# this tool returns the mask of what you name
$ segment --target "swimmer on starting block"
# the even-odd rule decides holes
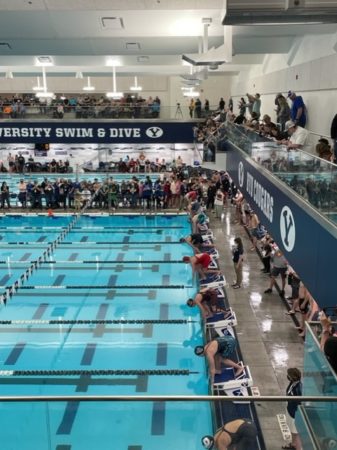
[[[196,252],[200,252],[200,247],[207,247],[214,248],[214,244],[206,242],[200,233],[193,233],[185,238],[181,238],[180,241],[181,243],[185,242],[191,246]]]
[[[206,279],[206,273],[210,272],[219,274],[220,272],[219,270],[215,269],[210,269],[208,268],[210,264],[212,261],[212,259],[210,255],[206,253],[198,253],[193,256],[184,256],[183,258],[183,262],[190,263],[192,267],[193,272],[197,272],[200,276],[200,280]]]
[[[213,385],[215,374],[222,374],[221,363],[225,363],[224,364],[235,369],[235,378],[242,374],[244,370],[244,366],[240,365],[232,360],[228,358],[234,351],[236,347],[236,339],[231,336],[224,336],[216,338],[208,343],[204,346],[199,346],[195,347],[194,351],[197,356],[206,356],[208,361],[209,370],[211,382]]]
[[[245,450],[250,447],[256,442],[257,430],[253,422],[248,419],[236,419],[225,424],[217,430],[214,436],[204,436],[201,441],[204,448],[218,450],[228,450],[229,448],[235,450]]]
[[[204,288],[199,291],[196,295],[194,299],[191,298],[187,300],[187,305],[191,307],[198,306],[201,312],[203,319],[207,319],[217,313],[222,312],[224,313],[224,319],[230,316],[231,312],[225,308],[220,301],[217,290],[212,288]]]

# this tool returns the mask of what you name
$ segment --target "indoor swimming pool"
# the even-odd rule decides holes
[[[210,405],[205,403],[117,402],[80,402],[81,395],[200,395],[209,393],[204,360],[194,355],[194,346],[204,342],[198,312],[185,306],[186,299],[195,295],[198,286],[189,266],[182,262],[182,257],[193,253],[192,248],[178,240],[191,232],[187,215],[121,216],[83,216],[7,216],[0,219],[1,238],[0,243],[1,290],[5,295],[0,312],[1,333],[0,354],[0,395],[76,395],[79,401],[50,403],[2,403],[2,444],[4,449],[41,450],[84,450],[101,449],[150,450],[177,448],[192,450],[200,447],[200,431],[212,433],[212,419]],[[15,293],[9,297],[9,290],[14,286]]]

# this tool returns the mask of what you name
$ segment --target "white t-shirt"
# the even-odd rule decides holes
[[[301,145],[302,147],[306,145],[306,143],[309,133],[307,130],[299,126],[298,125],[295,131],[291,136],[289,140],[290,143]]]

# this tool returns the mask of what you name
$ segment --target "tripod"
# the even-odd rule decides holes
[[[181,108],[180,103],[177,103],[177,106],[175,114],[175,119],[179,118],[177,117],[183,118],[183,114]]]

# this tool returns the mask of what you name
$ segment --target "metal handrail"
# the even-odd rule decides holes
[[[76,396],[72,395],[54,396],[40,395],[42,396],[0,396],[0,402],[61,402],[65,401],[88,402],[156,402],[183,402],[190,401],[192,402],[219,401],[241,403],[247,403],[247,401],[255,403],[266,402],[286,402],[290,400],[302,402],[328,402],[330,403],[337,402],[337,396],[291,396],[291,397],[283,395],[279,396],[248,396],[240,397],[236,396],[204,395],[197,396],[179,395],[174,395],[170,396],[166,395],[149,395],[139,396],[131,395],[127,396],[123,395],[96,395]]]
[[[309,133],[317,136],[326,138],[331,139],[331,136],[320,133],[314,132],[310,130],[307,130]]]

